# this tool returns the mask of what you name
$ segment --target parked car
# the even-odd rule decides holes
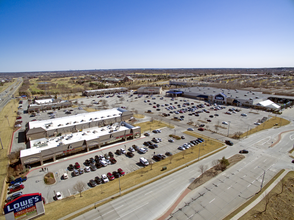
[[[6,201],[9,202],[19,197],[23,194],[22,192],[18,192],[11,195],[12,196],[7,197]]]
[[[16,192],[20,190],[24,189],[24,185],[22,184],[19,185],[15,187],[11,188],[10,188],[8,193],[11,193]]]
[[[119,178],[120,176],[120,175],[117,171],[113,171],[112,173],[115,178]]]
[[[80,167],[80,165],[77,161],[74,166],[76,168],[74,169],[79,169]]]
[[[103,183],[105,183],[109,182],[109,181],[108,177],[104,174],[102,174],[101,177]]]
[[[140,159],[140,163],[145,166],[148,166],[149,164],[148,160],[146,158],[142,157]]]
[[[60,192],[56,192],[55,197],[56,200],[61,200],[63,198]]]
[[[141,148],[137,151],[140,153],[145,154],[147,152],[145,148]]]
[[[175,141],[172,139],[167,140],[172,143]]]
[[[17,120],[22,119],[22,118],[23,117],[20,116],[16,117]]]
[[[86,166],[84,169],[85,172],[90,172],[91,171],[89,166]]]
[[[136,150],[132,147],[130,147],[127,149],[131,152],[134,152]]]
[[[115,179],[114,175],[112,173],[108,172],[107,175],[108,179],[111,181]]]
[[[125,175],[125,172],[120,168],[118,168],[118,174],[119,172],[121,176]]]
[[[245,150],[240,150],[239,153],[243,154],[247,154],[248,152],[248,150],[247,150],[243,149]]]
[[[246,118],[247,114],[243,113],[241,113],[241,116],[245,116]]]
[[[120,149],[117,149],[115,153],[118,155],[121,155],[122,153]]]
[[[227,125],[228,125],[228,122],[224,121],[223,120],[222,124]]]
[[[171,156],[174,155],[170,152],[166,152],[165,155],[167,156]]]
[[[206,130],[202,127],[198,128],[199,131],[203,131]]]
[[[121,148],[120,150],[122,154],[126,154],[126,153],[125,149]]]
[[[20,177],[16,179],[15,180],[10,182],[10,185],[13,185],[17,183],[21,183],[26,181],[27,179],[26,175],[25,177]]]
[[[132,146],[137,152],[139,149],[140,148],[136,145],[132,145]]]
[[[110,164],[115,164],[117,162],[115,158],[111,158],[108,160],[112,163]]]
[[[194,131],[194,129],[193,128],[189,128],[186,130],[190,131]]]
[[[146,136],[150,136],[150,133],[147,132],[143,134]]]
[[[126,155],[129,157],[133,157],[135,155],[133,153],[129,151],[129,153],[128,151]]]
[[[100,177],[96,176],[95,179],[96,184],[98,185],[102,183],[102,179]]]
[[[70,171],[73,171],[74,167],[73,164],[70,164],[68,167],[69,172]]]
[[[95,180],[91,179],[89,182],[89,184],[91,187],[95,187],[97,184]]]
[[[64,180],[68,179],[68,174],[66,173],[64,173],[62,177]]]
[[[74,169],[72,174],[74,175],[72,176],[79,176],[79,170],[75,169]]]
[[[109,157],[113,158],[114,156],[115,155],[111,152],[108,153]]]

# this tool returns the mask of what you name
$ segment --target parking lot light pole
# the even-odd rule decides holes
[[[120,174],[119,177],[119,191],[121,197],[121,193],[120,180]]]
[[[260,188],[260,189],[259,193],[262,189],[262,188],[265,176],[266,170],[265,170],[262,168],[258,166],[258,168],[262,169],[264,171],[262,180]]]
[[[229,137],[229,133],[230,123],[232,122],[228,121],[229,123],[228,128],[228,132],[227,136]]]

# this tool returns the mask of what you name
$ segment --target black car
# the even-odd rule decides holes
[[[233,146],[233,142],[229,140],[225,140],[225,143],[228,145]]]
[[[118,155],[121,155],[122,153],[120,149],[117,149],[115,153]]]
[[[240,150],[239,153],[242,154],[247,154],[249,152],[246,150]]]
[[[95,179],[96,184],[98,184],[98,185],[102,183],[102,181],[100,177],[96,176]]]
[[[158,155],[154,155],[153,158],[154,160],[159,161],[163,159]]]
[[[134,155],[132,152],[128,151],[126,155],[129,157],[133,157]]]
[[[115,155],[111,152],[108,153],[109,157],[113,158],[114,156]]]
[[[95,162],[96,162],[94,158],[91,157],[89,161],[91,162],[89,163],[95,164]]]
[[[149,148],[151,149],[155,149],[155,146],[154,145],[150,145]]]
[[[137,152],[139,149],[140,148],[136,145],[132,145],[132,146]]]
[[[89,184],[91,187],[95,187],[97,185],[96,180],[95,182],[92,178],[89,182]]]
[[[171,156],[174,155],[170,152],[166,152],[165,155],[167,156]]]
[[[120,177],[120,173],[119,173],[116,171],[115,171],[112,173],[115,178],[119,178]]]
[[[98,169],[102,167],[102,164],[99,162],[98,161],[95,165]]]
[[[84,163],[85,166],[89,166],[90,164],[90,162],[87,158]]]
[[[72,171],[74,168],[73,164],[70,164],[68,168],[69,171]]]

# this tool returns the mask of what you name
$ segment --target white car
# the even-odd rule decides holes
[[[145,154],[146,152],[147,151],[143,148],[141,148],[137,151],[139,151],[139,153]]]
[[[146,158],[142,157],[140,159],[140,163],[145,166],[148,166],[149,164],[148,160]]]
[[[56,192],[55,198],[58,200],[61,200],[63,198],[60,192]]]
[[[104,183],[110,182],[109,181],[109,180],[107,176],[105,175],[107,174],[103,174],[102,173],[101,178],[103,182]]]
[[[241,116],[247,116],[247,114],[243,113],[242,112]]]
[[[100,163],[103,167],[105,167],[109,164],[104,160],[101,160]]]
[[[134,152],[135,151],[133,147],[129,147],[128,149],[130,152]]]
[[[182,146],[179,146],[178,149],[181,150],[186,150],[186,148]]]
[[[63,179],[66,180],[64,179],[68,179],[68,174],[66,173],[63,174]]]
[[[222,124],[228,125],[228,122],[224,121],[223,120]]]
[[[262,123],[257,122],[253,123],[256,125],[260,125]]]
[[[85,172],[90,172],[91,171],[89,166],[87,166],[84,168]]]
[[[120,150],[122,154],[126,154],[126,153],[125,149],[121,148]]]

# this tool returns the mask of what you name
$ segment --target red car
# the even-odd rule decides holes
[[[108,179],[111,181],[115,179],[114,175],[109,172],[107,174]]]
[[[23,119],[21,118],[23,117],[19,116],[15,119],[19,120],[17,119]]]
[[[125,173],[120,167],[118,170],[118,174],[119,172],[121,176],[122,174],[122,176],[126,174]]]
[[[11,188],[9,191],[9,193],[17,192],[18,191],[24,189],[24,185],[22,184],[14,188]]]
[[[199,131],[204,131],[204,128],[200,127],[202,128],[198,128]]]
[[[79,169],[80,167],[80,165],[77,161],[74,166],[75,166],[76,169]]]

